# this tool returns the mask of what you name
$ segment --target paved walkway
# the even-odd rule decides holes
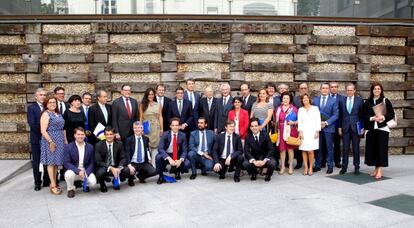
[[[31,170],[27,171],[11,180],[0,185],[0,227],[124,227],[128,226],[139,227],[286,227],[414,227],[414,202],[410,202],[414,197],[414,156],[390,156],[390,168],[385,169],[385,175],[391,179],[375,181],[367,177],[369,183],[359,184],[327,177],[324,171],[311,176],[302,176],[298,170],[292,176],[275,174],[270,183],[265,183],[262,177],[253,182],[246,176],[242,177],[240,183],[234,183],[230,175],[220,181],[216,175],[211,174],[206,177],[200,175],[192,182],[186,174],[180,183],[156,185],[156,178],[149,179],[146,184],[137,184],[134,188],[123,184],[119,192],[114,192],[110,187],[108,193],[101,193],[97,187],[89,193],[83,193],[78,189],[76,197],[72,199],[66,197],[66,189],[61,196],[52,196],[46,187],[39,192],[33,191]],[[386,206],[402,209],[403,213],[379,206],[381,203]],[[0,160],[0,165],[3,169],[11,164]],[[361,171],[367,173],[372,169],[362,165]],[[355,177],[351,174],[344,179],[352,181]],[[336,175],[340,170],[334,169]]]

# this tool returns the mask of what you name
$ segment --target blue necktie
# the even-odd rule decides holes
[[[324,95],[322,98],[322,102],[321,109],[323,109],[325,107],[326,103],[326,98]]]
[[[206,152],[206,148],[205,135],[204,131],[201,131],[202,133],[201,149],[201,152],[204,152],[202,153]]]
[[[231,145],[230,146],[231,142],[231,138],[230,137],[232,136],[228,135],[227,137],[227,141],[226,154],[226,159],[228,157],[230,153]]]
[[[142,154],[141,141],[141,137],[138,137],[137,140],[137,163],[142,163]]]
[[[347,108],[349,114],[351,114],[353,105],[352,102],[352,97],[348,97],[348,101]]]

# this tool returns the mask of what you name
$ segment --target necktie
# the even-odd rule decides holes
[[[130,118],[131,120],[131,109],[129,103],[129,98],[125,98],[126,102],[126,107],[129,120]]]
[[[254,136],[256,143],[259,143],[258,140],[257,136],[256,135]]]
[[[142,163],[142,154],[141,141],[141,137],[138,137],[137,140],[137,163]]]
[[[61,101],[60,103],[60,107],[59,108],[60,114],[64,115],[63,114],[63,106]]]
[[[247,101],[246,97],[243,97],[243,104],[246,105],[246,101]]]
[[[43,111],[43,105],[41,104],[39,104],[40,110]]]
[[[194,103],[193,100],[194,102],[193,96],[193,92],[189,92],[189,100],[192,104],[193,109],[194,107]]]
[[[205,132],[203,131],[201,131],[202,135],[201,148],[201,152],[206,152],[206,147],[205,136]]]
[[[326,103],[326,98],[324,95],[322,98],[322,102],[321,109],[323,109],[325,107]]]
[[[173,134],[173,160],[177,160],[178,158],[178,154],[177,139],[177,135],[175,134]]]
[[[229,134],[227,137],[226,155],[226,158],[229,156],[231,148],[231,137]]]
[[[85,109],[85,130],[90,130],[89,127],[88,116],[88,112],[89,108],[87,106]],[[86,137],[85,139],[87,139]]]
[[[178,109],[179,112],[179,115],[181,115],[182,111],[182,102],[180,99],[178,102],[179,108],[178,106],[179,111]]]
[[[212,102],[210,97],[208,100],[208,110],[211,111],[211,108]]]
[[[352,104],[353,106],[352,101],[352,97],[348,97],[348,101],[347,108],[349,114],[351,114],[352,110]]]
[[[226,103],[226,99],[227,98],[223,97],[223,107],[225,107]]]
[[[108,145],[107,161],[108,166],[109,165],[112,165],[112,147],[111,149],[112,145]]]
[[[102,107],[101,105],[101,109],[104,116],[105,122],[108,123],[108,113],[106,108],[104,104]]]

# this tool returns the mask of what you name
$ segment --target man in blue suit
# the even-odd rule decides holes
[[[315,172],[320,171],[322,160],[323,153],[327,155],[328,165],[327,174],[332,174],[333,172],[334,161],[333,158],[333,139],[335,132],[335,122],[339,116],[338,104],[334,98],[329,95],[329,91],[330,87],[328,83],[323,83],[320,88],[321,95],[313,99],[313,104],[319,108],[321,115],[321,132],[319,140],[319,149],[316,154],[315,159]]]
[[[343,138],[343,145],[342,168],[339,174],[344,174],[347,172],[349,157],[350,143],[352,142],[353,161],[354,167],[354,174],[359,176],[360,160],[360,134],[359,130],[363,130],[361,125],[358,125],[362,123],[362,117],[363,101],[361,97],[355,95],[356,90],[354,83],[349,83],[346,87],[346,97],[342,97],[339,101],[339,106],[341,121],[339,124],[339,133]]]
[[[197,171],[196,170],[197,164],[201,164],[202,175],[205,176],[207,175],[207,171],[211,171],[213,166],[213,161],[212,154],[214,143],[214,132],[207,129],[207,120],[203,117],[198,118],[198,129],[191,132],[190,136],[189,147],[189,152],[188,156],[191,163],[191,167],[192,173],[190,177],[191,181],[195,179],[197,175]]]
[[[92,145],[85,142],[85,130],[81,127],[76,128],[74,133],[75,141],[72,142],[66,145],[64,153],[65,155],[64,162],[64,166],[67,171],[65,173],[65,179],[67,186],[68,191],[67,196],[72,199],[75,195],[75,190],[76,188],[74,184],[75,181],[79,180],[83,181],[86,176],[88,186],[85,188],[88,193],[90,187],[95,185],[97,181],[95,176],[93,172],[95,167],[95,158],[94,149]]]
[[[43,103],[46,97],[46,91],[42,88],[38,88],[35,93],[36,102],[27,107],[27,117],[28,123],[30,127],[30,134],[31,154],[33,174],[35,187],[34,188],[35,191],[40,191],[42,182],[41,177],[41,172],[39,172],[40,156],[41,153],[40,148],[41,133],[40,130],[40,117],[43,110]],[[47,171],[47,166],[44,166],[43,179],[43,186],[48,186],[50,181]]]
[[[162,184],[164,181],[164,177],[163,172],[167,165],[167,163],[170,164],[172,173],[175,173],[175,179],[180,180],[181,178],[180,173],[187,172],[191,162],[187,158],[187,140],[185,134],[179,131],[179,126],[180,120],[177,118],[171,118],[170,128],[171,130],[164,132],[160,139],[158,149],[158,153],[156,157],[156,167],[159,177],[157,184]]]
[[[169,106],[169,110],[168,119],[177,118],[179,119],[179,130],[180,130],[186,134],[187,139],[188,139],[191,131],[190,127],[192,126],[193,122],[193,111],[192,104],[190,101],[183,99],[184,95],[184,90],[181,86],[176,89],[176,99],[172,101],[170,101]]]
[[[195,82],[193,79],[189,79],[186,81],[186,85],[187,89],[184,94],[184,99],[190,101],[191,105],[192,105],[193,115],[193,122],[190,126],[190,131],[192,131],[196,129],[198,117],[199,117],[199,109],[200,99],[200,95],[199,93],[194,91],[195,87]]]
[[[222,96],[217,101],[216,113],[215,118],[216,118],[214,124],[215,124],[214,128],[215,134],[219,134],[224,131],[225,131],[225,124],[228,118],[228,114],[231,109],[233,108],[233,103],[232,105],[233,98],[230,93],[231,92],[231,88],[229,84],[225,83],[220,86],[221,94]]]

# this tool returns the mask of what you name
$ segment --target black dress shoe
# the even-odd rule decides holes
[[[196,179],[197,175],[198,174],[191,174],[190,179],[191,180],[192,180]]]
[[[328,174],[332,174],[333,172],[333,168],[328,168],[326,173]]]
[[[175,179],[177,180],[181,180],[181,177],[179,172],[175,174]]]
[[[163,176],[160,176],[157,181],[157,184],[161,184],[165,182]]]
[[[139,178],[139,183],[146,183],[145,179],[143,178]]]
[[[132,187],[135,186],[134,180],[132,179],[128,179],[128,185]]]
[[[254,173],[252,174],[250,179],[253,181],[257,179],[257,175],[258,174]]]
[[[51,182],[43,182],[42,186],[43,184],[43,187],[49,187],[50,183]]]
[[[220,174],[219,179],[225,179],[225,175],[221,175]]]
[[[118,187],[114,187],[112,188],[116,191],[119,191],[120,190],[120,186],[116,186]]]
[[[348,171],[346,169],[342,168],[339,173],[340,174],[342,175],[346,173]]]
[[[271,176],[267,175],[266,174],[265,180],[264,178],[265,182],[269,182],[271,180]]]
[[[84,192],[90,192],[90,188],[87,186],[84,190]]]
[[[360,173],[359,169],[355,169],[354,174],[355,175],[360,175]]]
[[[69,198],[73,198],[75,195],[75,190],[69,190],[67,194],[68,199]]]
[[[108,191],[105,183],[104,182],[100,184],[100,191],[104,193]]]
[[[313,172],[317,172],[322,171],[320,170],[322,169],[317,167],[313,169]]]
[[[74,185],[76,188],[81,188],[83,184],[83,181],[76,181],[75,180]]]
[[[322,164],[321,167],[322,168],[326,168],[326,164]]]
[[[202,172],[201,175],[203,176],[207,176],[208,175],[207,172]]]
[[[302,167],[302,165],[301,164],[297,164],[294,168],[295,169],[301,169]]]
[[[337,168],[341,168],[342,167],[340,163],[335,163],[335,167]]]
[[[34,188],[35,191],[40,191],[41,189],[41,185],[40,184],[36,184]]]
[[[235,183],[240,182],[240,178],[237,176],[234,177],[234,182],[237,182]]]

